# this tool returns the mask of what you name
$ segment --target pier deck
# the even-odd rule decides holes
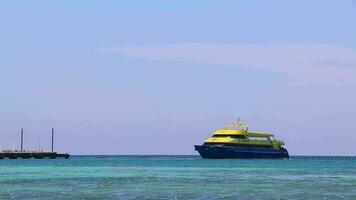
[[[63,158],[67,159],[71,156],[70,155],[66,153],[62,154],[55,152],[0,152],[0,159],[8,158],[11,159],[16,159],[20,158],[24,159],[28,159],[32,158],[39,159],[49,158],[50,159]]]

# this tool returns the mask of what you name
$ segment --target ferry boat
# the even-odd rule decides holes
[[[244,123],[241,123],[239,119],[238,121],[226,126],[222,129],[218,130],[213,133],[212,137],[206,139],[202,145],[195,145],[195,149],[203,158],[212,159],[246,158],[261,158],[284,159],[288,159],[289,157],[288,151],[282,146],[286,143],[280,140],[276,140],[272,134],[257,132],[252,132],[248,131],[248,125]]]

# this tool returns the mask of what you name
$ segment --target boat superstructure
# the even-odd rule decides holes
[[[239,119],[238,121],[226,126],[222,129],[216,130],[210,138],[206,139],[202,145],[195,145],[195,150],[197,150],[203,158],[277,158],[281,159],[284,158],[289,158],[288,151],[283,147],[284,143],[283,141],[275,139],[273,134],[264,133],[260,132],[252,132],[248,131],[248,125],[244,123],[241,123]]]

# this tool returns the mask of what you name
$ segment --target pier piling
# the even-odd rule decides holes
[[[51,152],[54,152],[54,128],[52,128],[52,132],[51,137],[52,135],[51,139],[52,137],[51,146]]]
[[[24,132],[22,127],[21,132],[21,152],[23,152],[23,146]]]

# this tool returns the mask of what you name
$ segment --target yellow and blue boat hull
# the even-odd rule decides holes
[[[284,158],[288,159],[289,155],[287,150],[283,148],[278,149],[270,148],[253,147],[243,146],[234,146],[212,145],[195,145],[195,150],[198,151],[201,156],[206,159],[231,159],[236,158],[255,159],[259,158],[260,159],[284,159]]]

